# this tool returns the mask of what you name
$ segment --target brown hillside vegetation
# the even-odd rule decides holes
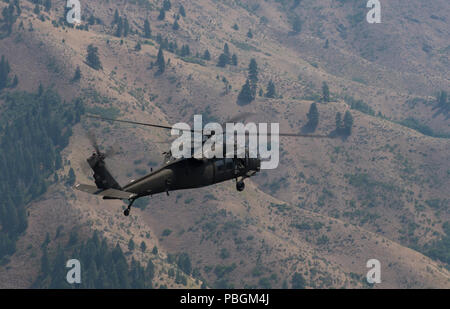
[[[127,253],[127,260],[135,259],[145,264],[152,259],[156,269],[154,287],[184,288],[170,273],[181,268],[169,257],[184,253],[189,255],[194,273],[186,274],[188,287],[254,287],[275,288],[290,287],[293,273],[303,274],[308,288],[368,288],[366,262],[374,257],[382,263],[382,282],[374,288],[450,288],[449,264],[427,255],[427,246],[444,237],[443,225],[450,220],[450,127],[449,114],[436,108],[436,94],[443,90],[450,91],[449,1],[383,1],[381,25],[365,22],[365,1],[285,0],[250,1],[226,0],[171,1],[172,7],[163,21],[157,19],[163,1],[89,1],[82,4],[83,27],[92,15],[103,23],[90,25],[88,31],[65,26],[58,21],[64,14],[64,4],[53,0],[50,12],[33,13],[34,3],[21,0],[22,13],[14,24],[12,34],[0,40],[0,55],[5,55],[19,80],[18,89],[35,92],[40,84],[54,88],[67,101],[80,97],[84,99],[87,112],[146,122],[170,125],[180,121],[192,123],[194,114],[201,114],[208,120],[224,121],[241,112],[253,111],[252,121],[279,122],[281,131],[300,132],[305,124],[311,103],[317,102],[320,117],[316,134],[328,134],[335,130],[335,113],[350,110],[354,119],[353,133],[348,138],[322,139],[281,139],[279,168],[264,171],[249,179],[245,192],[236,192],[234,183],[228,182],[201,189],[174,192],[146,199],[143,209],[133,209],[130,217],[122,216],[123,202],[107,201],[75,191],[61,182],[50,186],[45,194],[28,205],[28,229],[18,240],[16,251],[0,269],[0,288],[25,288],[31,286],[39,274],[41,251],[39,247],[49,233],[51,253],[67,242],[71,231],[76,230],[84,240],[97,230],[114,246],[118,242],[125,253],[130,238],[137,244],[145,243],[148,251],[135,250]],[[74,168],[77,182],[90,183],[80,163],[92,153],[85,131],[94,130],[102,145],[120,145],[120,153],[108,160],[108,167],[121,185],[161,164],[161,154],[170,145],[159,142],[167,139],[167,132],[132,126],[83,120],[74,127],[69,146],[62,151],[64,167],[56,172],[62,180]],[[265,94],[268,82],[273,79],[278,95],[275,99],[258,96],[250,105],[240,106],[235,103],[247,76],[248,64],[253,57],[257,60],[259,71],[259,86]],[[192,53],[185,57],[165,49],[166,71],[158,76],[154,64],[159,48],[157,33],[180,46],[188,44]],[[132,31],[125,37],[117,37],[112,22],[116,10],[128,19]],[[98,47],[102,70],[93,70],[85,61],[89,44]],[[238,59],[238,65],[216,66],[226,42]],[[414,119],[434,132],[435,137],[423,134],[402,124],[406,119]],[[351,109],[351,100],[362,100],[374,113]],[[323,81],[330,86],[331,102],[321,102]],[[303,21],[300,34],[292,33],[292,22],[297,15]],[[172,27],[181,3],[187,14],[179,19],[180,30]],[[151,22],[152,38],[143,38],[145,18]],[[78,65],[82,75],[80,82],[71,81]],[[212,56],[210,61],[201,58],[207,48]],[[65,228],[56,236],[59,225]],[[155,254],[150,251],[156,246],[159,252]],[[254,38],[246,36],[250,28]],[[1,2],[0,11],[8,4]],[[142,49],[134,49],[139,41]],[[0,111],[4,101],[0,95]]]

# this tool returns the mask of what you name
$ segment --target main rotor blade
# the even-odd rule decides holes
[[[147,123],[139,122],[128,120],[124,120],[102,117],[94,115],[85,115],[85,117],[97,119],[105,121],[119,122],[132,124],[152,127],[166,129],[171,130],[173,127]],[[294,137],[317,138],[333,138],[332,136],[324,135],[301,134],[295,133],[280,133],[277,135],[284,137]],[[187,131],[193,133],[202,133],[203,131],[196,130],[192,129],[188,130],[179,129],[177,130],[183,131]],[[230,120],[235,120],[247,116],[253,113],[243,113],[243,116],[239,115]],[[242,135],[255,135],[255,134],[245,133]],[[257,132],[256,135],[261,135]],[[224,134],[225,132],[221,133]],[[266,134],[269,135],[271,134]]]
[[[113,119],[111,118],[102,117],[94,115],[85,115],[85,117],[89,118],[100,119],[98,120],[117,122],[126,123],[138,125],[147,126],[152,127],[165,129],[172,130],[172,127],[160,125],[153,124],[147,123],[139,122],[128,120]],[[185,131],[189,131],[192,133],[197,132],[193,130],[186,130],[180,129],[178,130]]]

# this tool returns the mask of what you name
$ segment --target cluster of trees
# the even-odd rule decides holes
[[[350,136],[352,132],[353,122],[353,117],[350,112],[351,111],[347,110],[344,115],[343,120],[342,118],[342,114],[339,112],[336,113],[336,130],[335,132],[339,135]]]
[[[219,67],[224,67],[229,64],[232,65],[236,66],[238,63],[237,55],[235,54],[231,55],[230,52],[229,47],[227,43],[225,43],[223,52],[219,57],[217,65]]]
[[[5,94],[5,104],[0,120],[0,227],[0,259],[15,252],[15,243],[19,235],[27,229],[27,218],[25,205],[33,199],[45,192],[50,181],[58,181],[58,176],[50,177],[54,172],[62,167],[62,162],[60,152],[68,143],[72,133],[71,126],[80,120],[80,116],[84,111],[82,102],[78,99],[73,102],[63,102],[57,93],[51,89],[44,89],[41,85],[37,93],[19,92]]]
[[[127,17],[121,17],[116,9],[114,16],[113,23],[112,21],[112,26],[116,25],[117,28],[116,29],[115,36],[118,37],[127,37],[131,30],[130,27]]]
[[[102,69],[102,65],[98,54],[98,48],[96,47],[92,44],[90,44],[87,48],[87,50],[86,63],[91,67],[96,70],[98,70]]]
[[[10,1],[8,6],[5,6],[2,11],[2,20],[0,20],[0,40],[3,36],[7,36],[11,34],[12,30],[12,28],[17,19],[21,14],[21,10],[19,2],[19,0],[13,0],[15,1]]]
[[[11,69],[8,60],[2,55],[0,62],[0,94],[3,89],[4,89],[8,87],[12,88],[16,87],[18,83],[18,78],[16,74],[12,80],[11,80],[9,74],[10,76]]]
[[[145,268],[133,258],[129,266],[122,250],[118,244],[114,248],[110,248],[105,238],[99,236],[97,232],[94,232],[93,236],[85,242],[79,242],[74,245],[70,243],[67,245],[76,248],[72,249],[59,247],[55,255],[54,259],[50,260],[46,245],[43,246],[43,254],[41,260],[41,268],[39,276],[32,286],[35,288],[50,288],[54,289],[65,288],[106,289],[127,289],[131,288],[135,289],[152,288],[152,281],[154,277],[155,269],[153,262],[149,260]],[[67,261],[74,258],[79,259],[81,267],[81,283],[72,285],[66,281],[66,275],[69,269],[65,267]]]
[[[439,260],[447,264],[448,267],[450,267],[450,222],[448,221],[443,224],[443,228],[445,235],[439,240],[433,242],[425,246],[425,254],[429,256],[430,258],[434,259]]]
[[[251,103],[256,97],[256,93],[258,80],[258,68],[256,60],[252,58],[249,65],[248,72],[248,76],[245,84],[243,85],[241,90],[238,96],[238,102],[236,102],[240,105],[243,105]]]

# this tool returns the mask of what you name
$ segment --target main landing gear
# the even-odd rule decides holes
[[[127,208],[127,209],[124,210],[124,214],[125,216],[129,216],[132,205],[134,203],[135,199],[131,199],[129,200],[130,202]]]
[[[245,188],[245,184],[243,180],[243,179],[241,180],[236,182],[236,187],[237,191],[242,192]]]

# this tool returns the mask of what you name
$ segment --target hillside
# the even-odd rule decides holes
[[[64,6],[54,0],[47,12],[43,1],[38,12],[33,1],[20,0],[21,11],[12,25],[12,33],[3,32],[0,41],[0,55],[5,55],[11,67],[10,77],[17,75],[19,84],[0,90],[0,109],[3,116],[12,108],[8,96],[18,91],[39,93],[39,85],[55,90],[61,98],[61,106],[82,100],[85,113],[170,125],[180,121],[192,123],[194,114],[202,113],[205,119],[225,121],[241,112],[253,111],[250,121],[279,122],[282,131],[300,132],[305,125],[310,105],[316,101],[320,117],[316,133],[328,134],[335,130],[335,113],[350,111],[354,119],[351,137],[330,139],[282,139],[280,145],[280,166],[274,171],[264,171],[248,180],[245,192],[236,192],[234,183],[228,182],[201,189],[176,192],[147,199],[127,218],[122,215],[123,202],[101,200],[73,190],[70,185],[70,168],[75,172],[76,182],[91,183],[81,164],[92,152],[85,132],[93,130],[104,147],[115,144],[121,148],[119,154],[108,160],[108,165],[120,184],[137,178],[162,162],[161,153],[167,150],[167,132],[134,126],[95,122],[81,117],[79,122],[66,123],[72,129],[67,145],[61,148],[61,167],[55,165],[46,180],[46,191],[26,203],[27,229],[18,235],[15,253],[3,259],[0,268],[0,287],[24,288],[33,286],[41,272],[42,245],[49,234],[48,253],[53,257],[61,246],[70,254],[70,237],[76,230],[80,242],[89,239],[96,230],[114,247],[119,244],[128,261],[135,259],[145,266],[150,259],[155,266],[153,287],[259,287],[272,288],[291,287],[293,273],[301,273],[308,288],[368,288],[366,261],[376,257],[382,264],[382,282],[374,288],[450,288],[448,249],[440,243],[447,239],[445,225],[450,219],[450,132],[449,109],[437,104],[436,93],[450,90],[448,70],[450,61],[449,4],[443,0],[424,3],[420,0],[383,2],[383,23],[371,25],[365,22],[365,4],[358,1],[251,1],[172,1],[163,21],[158,18],[163,1],[93,1],[83,4],[81,25],[72,28],[64,22]],[[264,94],[271,79],[276,86],[277,97],[271,98],[259,95],[249,105],[237,105],[238,94],[247,77],[248,65],[253,57],[258,65],[258,89]],[[85,61],[89,44],[98,48],[102,69],[96,71]],[[226,43],[237,60],[237,65],[216,66]],[[155,75],[159,47],[164,46],[165,72]],[[128,34],[118,33],[115,10],[129,25]],[[329,85],[331,102],[321,102],[323,81]],[[187,253],[192,267],[185,268],[179,259]],[[297,17],[301,22],[301,31],[294,33],[292,25]],[[150,21],[151,35],[145,38],[145,19]],[[77,66],[82,74],[80,80],[73,81]],[[131,238],[137,246],[133,251],[127,247]],[[177,18],[182,3],[186,14]],[[144,253],[138,247],[143,241],[147,245]],[[203,57],[206,49],[211,54],[210,61]],[[183,45],[189,45],[189,53],[181,52]],[[1,135],[7,122],[2,118]],[[2,1],[0,11],[9,5]],[[176,19],[180,29],[173,30]]]

